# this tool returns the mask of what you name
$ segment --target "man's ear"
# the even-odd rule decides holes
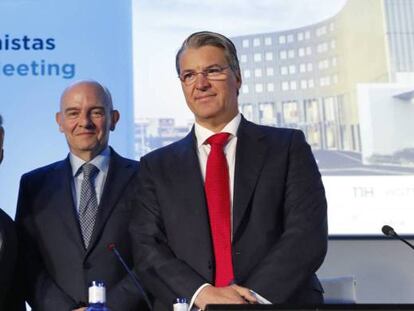
[[[57,112],[55,115],[55,119],[57,124],[58,124],[59,128],[59,131],[62,132],[63,132],[62,123],[62,116],[61,112]]]
[[[111,114],[111,119],[110,130],[113,131],[115,130],[116,125],[120,118],[120,114],[118,110],[113,110]]]

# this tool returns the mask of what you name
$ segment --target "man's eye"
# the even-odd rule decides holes
[[[70,112],[66,112],[66,117],[71,118],[75,118],[77,117],[79,113],[76,111],[68,111]]]
[[[92,117],[100,117],[104,116],[104,111],[102,110],[93,110],[91,113]]]
[[[192,72],[187,72],[189,73],[185,73],[183,76],[183,80],[188,81],[188,80],[192,80],[194,78],[195,74]]]
[[[206,71],[208,75],[212,75],[221,73],[222,69],[219,67],[210,67],[212,68],[208,68]]]

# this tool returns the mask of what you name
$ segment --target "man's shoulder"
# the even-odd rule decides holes
[[[173,155],[175,155],[194,147],[194,141],[192,136],[193,134],[192,132],[188,133],[185,137],[170,144],[154,150],[148,153],[141,158],[144,159],[151,160],[155,160],[168,159],[173,158]]]
[[[58,161],[52,163],[35,169],[23,174],[22,179],[41,179],[43,178],[47,175],[54,171],[64,169],[67,164],[66,161],[69,161],[66,159]]]
[[[118,154],[115,150],[111,148],[111,155],[113,159],[115,159],[116,162],[121,163],[122,163],[122,165],[134,167],[134,168],[138,169],[139,165],[139,161],[132,159],[124,157]]]

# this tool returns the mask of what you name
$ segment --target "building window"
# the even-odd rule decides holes
[[[297,82],[295,81],[290,81],[290,89],[292,90],[296,90],[297,88]]]
[[[240,60],[242,63],[246,63],[247,61],[247,55],[243,54],[240,56]]]
[[[290,65],[289,68],[289,74],[295,74],[296,72],[296,66],[294,65]]]
[[[244,48],[248,48],[249,46],[249,40],[248,39],[244,39],[242,42],[243,49]]]
[[[337,58],[335,57],[333,57],[331,61],[333,67],[336,67],[337,65]]]
[[[305,34],[305,39],[307,39],[307,40],[311,38],[311,34],[310,31],[306,31]]]
[[[307,48],[306,46],[306,55],[312,55],[312,47],[308,46]]]
[[[303,48],[299,48],[298,51],[298,56],[301,57],[305,56],[305,49]]]
[[[257,84],[256,83],[255,88],[256,93],[262,93],[263,91],[263,84]]]
[[[260,46],[261,45],[260,38],[254,38],[253,41],[253,46],[256,47]]]
[[[295,50],[292,49],[288,51],[288,58],[294,58],[295,56]]]
[[[332,78],[333,84],[337,84],[338,82],[338,76],[336,73],[335,76],[334,74]]]
[[[254,61],[256,62],[260,62],[262,59],[262,55],[259,53],[255,53],[254,56]]]
[[[272,61],[273,59],[273,53],[271,52],[267,52],[266,51],[265,56],[266,61]]]
[[[281,87],[283,91],[285,91],[289,90],[289,82],[285,81],[283,83],[282,81]]]
[[[274,90],[274,83],[267,83],[267,91],[269,92],[273,92]]]
[[[302,73],[306,72],[306,65],[303,63],[299,65],[299,71]]]
[[[317,52],[320,53],[326,52],[328,49],[328,45],[325,41],[324,43],[321,43],[317,45]]]
[[[299,117],[298,108],[297,102],[284,102],[283,105],[283,113],[284,121],[287,123],[295,123],[299,121]]]
[[[266,67],[266,75],[269,76],[274,76],[274,69],[272,67],[268,67],[267,69]]]
[[[287,58],[287,54],[286,50],[281,50],[279,53],[280,60],[281,59],[286,59]]]
[[[272,38],[270,37],[265,37],[265,45],[268,46],[272,45]]]
[[[334,31],[334,24],[332,21],[329,26],[330,31]]]
[[[299,32],[297,35],[297,40],[299,41],[303,41],[304,39],[304,33],[303,32]]]
[[[314,80],[313,79],[309,79],[308,82],[308,88],[314,88]]]
[[[335,49],[336,47],[336,42],[337,41],[333,40],[330,42],[331,48],[331,49]]]
[[[318,37],[323,35],[327,33],[327,27],[325,26],[321,26],[323,27],[319,27],[316,31],[316,36]]]
[[[289,34],[288,36],[287,34],[287,42],[290,43],[294,42],[294,35],[293,34]]]
[[[313,71],[313,64],[311,63],[307,63],[307,71],[309,72]]]
[[[320,78],[320,86],[329,86],[331,83],[330,77],[328,76]]]
[[[279,37],[279,44],[285,44],[286,42],[286,36],[282,35],[280,36]]]
[[[262,70],[260,69],[255,69],[255,77],[262,77]]]
[[[250,75],[250,70],[244,70],[244,78],[250,78],[251,74]]]
[[[324,60],[319,61],[318,66],[319,70],[323,70],[329,68],[329,61],[326,59]]]
[[[300,85],[301,89],[307,89],[307,80],[301,80]]]
[[[249,90],[248,85],[242,85],[242,93],[245,94],[249,93]]]
[[[280,69],[281,75],[287,75],[288,73],[288,67],[286,66],[282,66]]]

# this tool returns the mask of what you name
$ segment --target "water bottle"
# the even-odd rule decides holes
[[[106,290],[104,282],[100,281],[92,281],[91,286],[90,284],[88,295],[89,293],[89,305],[87,309],[87,311],[110,311],[110,310],[106,305]]]
[[[188,300],[185,298],[176,298],[173,305],[173,311],[188,311]]]

